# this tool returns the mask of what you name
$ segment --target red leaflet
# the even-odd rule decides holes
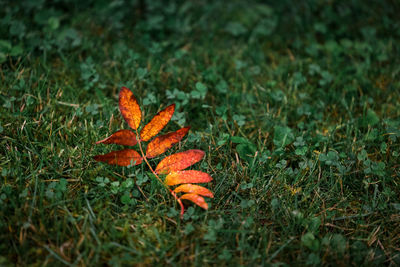
[[[198,194],[199,195],[208,197],[212,198],[214,197],[212,192],[206,188],[198,185],[188,184],[183,184],[174,189],[175,194],[176,193],[181,192]]]
[[[175,110],[175,104],[172,104],[163,110],[153,117],[153,119],[146,125],[145,125],[140,134],[140,137],[142,141],[147,141],[158,134],[165,126],[170,120]]]
[[[123,86],[119,94],[119,107],[122,115],[125,120],[131,128],[136,130],[139,127],[141,119],[141,111],[137,101],[133,94],[128,88],[124,87]]]
[[[99,143],[108,144],[115,144],[127,146],[133,146],[136,144],[137,144],[136,136],[132,131],[128,130],[119,130],[110,136],[102,140],[96,142],[96,144],[101,144]]]
[[[212,177],[208,174],[200,171],[194,170],[188,170],[184,171],[181,171],[173,172],[167,175],[164,182],[168,185],[171,186],[179,184],[188,183],[207,183],[211,181],[212,181]]]
[[[167,174],[175,171],[179,171],[185,169],[201,160],[204,156],[205,152],[198,150],[192,149],[194,150],[190,150],[183,152],[178,153],[168,156],[161,161],[157,166],[155,170],[156,173],[161,174]]]
[[[157,137],[150,142],[147,147],[146,156],[148,158],[152,158],[159,155],[163,153],[173,146],[173,145],[177,143],[186,135],[190,128],[191,127],[186,127],[184,128],[177,130],[179,131],[169,133],[161,136]]]
[[[180,199],[184,199],[192,201],[192,202],[206,210],[208,209],[208,205],[205,201],[204,198],[196,194],[190,193],[189,193],[181,196]]]
[[[142,160],[142,158],[138,152],[132,149],[126,149],[118,151],[113,151],[109,153],[102,155],[98,155],[93,158],[97,161],[105,162],[111,165],[128,166],[132,164],[132,165],[136,165],[141,164]]]

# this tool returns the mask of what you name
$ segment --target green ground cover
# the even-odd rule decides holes
[[[212,265],[392,265],[400,265],[400,17],[400,3],[396,1],[260,1],[45,1],[0,1],[0,266],[27,265],[37,266],[163,265],[201,266]],[[164,133],[191,124],[190,134],[169,153],[195,148],[206,151],[206,159],[192,167],[211,174],[214,179],[208,187],[216,194],[207,212],[189,203],[183,219],[179,218],[179,207],[163,186],[153,179],[145,166],[117,167],[95,162],[92,157],[118,147],[93,144],[118,129],[127,127],[118,110],[118,92],[122,85],[131,88],[141,104],[146,122],[160,109],[172,103],[177,103],[177,111]]]

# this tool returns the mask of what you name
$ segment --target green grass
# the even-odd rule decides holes
[[[56,3],[0,1],[0,172],[0,266],[122,265],[179,265],[183,266],[226,265],[400,265],[400,49],[400,7],[397,1],[285,1],[278,3],[205,1],[145,1],[145,9],[141,9],[139,2],[60,1]],[[183,219],[179,219],[179,207],[165,188],[154,179],[144,165],[128,168],[111,166],[93,161],[92,157],[118,147],[93,144],[119,129],[128,127],[119,113],[117,95],[121,86],[130,87],[140,102],[146,123],[160,109],[172,103],[177,103],[177,112],[163,133],[187,125],[193,126],[188,136],[168,153],[196,148],[206,151],[206,159],[192,167],[211,174],[214,180],[208,187],[214,192],[215,198],[208,201],[210,208],[207,212],[186,202],[188,208]],[[161,157],[151,161],[154,167]]]

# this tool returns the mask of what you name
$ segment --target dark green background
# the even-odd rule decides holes
[[[0,1],[0,266],[123,265],[178,265],[185,266],[224,265],[400,265],[400,183],[399,179],[400,135],[400,1],[363,1],[359,0],[329,1],[87,1]],[[207,212],[186,202],[188,209],[182,221],[175,202],[144,165],[128,168],[116,167],[94,162],[92,156],[118,148],[93,144],[118,129],[128,128],[118,112],[117,95],[121,86],[130,87],[140,102],[146,123],[163,107],[176,102],[178,110],[164,132],[173,131],[185,125],[192,125],[190,135],[168,153],[194,148],[206,151],[206,159],[192,167],[211,174],[214,180],[208,187],[215,193],[215,198],[208,201],[210,208]],[[162,157],[150,161],[155,166]]]

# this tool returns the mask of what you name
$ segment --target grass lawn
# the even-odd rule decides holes
[[[42,0],[0,1],[0,266],[105,266],[156,265],[189,266],[342,265],[400,265],[400,3],[394,0],[228,1],[172,1],[152,0],[114,1]],[[96,141],[103,139],[117,130],[129,128],[118,110],[118,93],[123,85],[132,90],[142,107],[144,126],[158,111],[173,103],[177,104],[174,116],[162,134],[190,125],[191,129],[187,137],[163,155],[150,160],[153,167],[166,155],[191,149],[206,151],[204,159],[190,168],[211,174],[213,181],[206,185],[216,196],[208,200],[208,211],[184,201],[187,210],[182,219],[179,215],[179,205],[144,165],[126,167],[112,166],[93,160],[93,156],[121,148],[117,145],[95,145]]]

